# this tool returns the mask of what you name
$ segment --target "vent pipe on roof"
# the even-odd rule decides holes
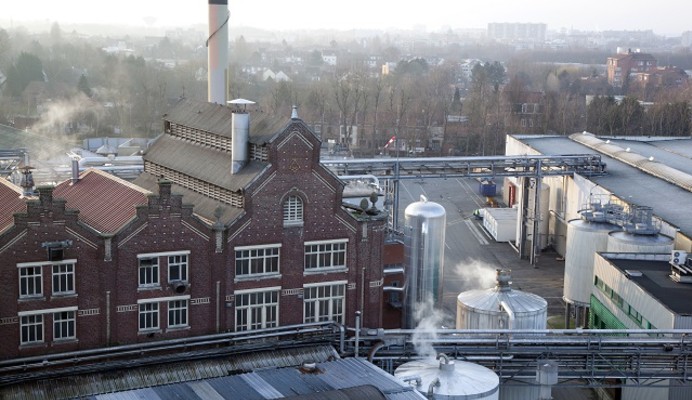
[[[250,121],[249,114],[246,106],[255,104],[254,102],[243,99],[238,99],[227,102],[232,109],[232,159],[231,174],[236,174],[247,164],[249,156],[249,139]]]
[[[208,102],[222,105],[226,103],[226,92],[227,84],[226,80],[228,64],[228,25],[230,14],[228,7],[228,0],[208,0],[209,16],[209,35],[206,42],[208,49]]]
[[[72,184],[74,184],[78,182],[80,178],[79,175],[79,162],[77,158],[72,158],[71,161],[71,180]]]

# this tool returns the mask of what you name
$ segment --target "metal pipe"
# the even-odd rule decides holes
[[[433,399],[434,391],[434,387],[438,387],[440,386],[440,382],[439,378],[435,378],[430,384],[427,391],[427,396],[426,394],[427,399]]]
[[[422,379],[420,376],[416,375],[414,375],[410,376],[402,377],[401,380],[405,382],[415,381],[416,382],[416,386],[418,387],[422,385]]]
[[[367,358],[369,362],[373,362],[374,357],[377,352],[381,349],[387,345],[383,341],[379,341],[372,347],[368,353],[368,358]]]
[[[345,351],[345,326],[342,324],[338,324],[339,332],[339,353],[343,355]]]
[[[111,339],[111,325],[110,304],[110,291],[106,291],[106,341],[107,345],[110,345]]]
[[[220,281],[217,281],[216,284],[216,333],[220,332]]]
[[[361,321],[361,311],[356,311],[355,316],[355,347],[354,356],[355,358],[359,358],[359,340],[361,325],[360,327]]]
[[[503,301],[500,301],[500,306],[502,310],[506,312],[509,318],[508,329],[512,330],[514,326],[515,316],[515,315],[513,311],[509,305],[505,300],[501,300]]]

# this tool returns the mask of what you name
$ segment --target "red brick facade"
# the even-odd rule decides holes
[[[356,310],[363,310],[363,326],[382,327],[383,292],[382,251],[384,244],[386,216],[352,213],[341,206],[343,183],[319,163],[320,142],[301,120],[294,119],[268,142],[268,166],[242,190],[244,208],[232,220],[223,223],[198,215],[193,204],[186,204],[184,198],[174,190],[175,185],[159,175],[157,186],[128,222],[114,233],[99,232],[80,220],[80,210],[66,209],[64,200],[52,198],[51,190],[43,189],[39,200],[29,200],[26,213],[17,215],[13,226],[0,234],[0,319],[0,359],[200,335],[236,330],[236,318],[247,325],[242,329],[304,323],[309,313],[316,320],[335,318],[354,327]],[[302,205],[302,221],[285,222],[284,206],[290,196],[297,197]],[[53,297],[51,283],[59,278],[62,270],[74,284],[73,294]],[[20,291],[35,291],[37,264],[42,263],[42,295],[20,295]],[[62,245],[61,261],[49,262],[46,243]],[[60,330],[67,339],[54,340],[53,327]],[[241,312],[242,307],[256,307],[258,301],[273,304]],[[74,260],[73,267],[52,266]],[[242,276],[236,275],[244,268],[254,273]],[[308,257],[317,267],[307,268]],[[53,317],[67,321],[54,324]],[[236,260],[236,253],[249,260]]]

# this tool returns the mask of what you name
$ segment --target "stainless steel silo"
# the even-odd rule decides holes
[[[673,239],[668,236],[660,234],[645,235],[625,232],[613,232],[609,234],[607,252],[623,252],[646,253],[670,253],[673,249]]]
[[[547,301],[539,296],[531,293],[515,290],[510,287],[511,271],[497,270],[497,286],[489,289],[478,289],[470,290],[460,293],[457,298],[457,312],[456,329],[546,329],[547,321]]]
[[[499,395],[499,377],[491,369],[472,363],[455,360],[449,360],[445,354],[439,354],[438,360],[430,359],[409,362],[402,365],[395,370],[394,375],[399,378],[406,381],[415,386],[418,391],[429,399],[439,399],[462,400],[467,399],[490,400],[497,400]]]
[[[442,298],[442,287],[441,283],[443,274],[446,219],[445,209],[439,204],[427,201],[426,196],[421,196],[420,201],[410,204],[405,210],[404,236],[405,289],[403,321],[403,328],[415,328],[417,322],[414,317],[416,305],[431,299],[435,306]]]
[[[576,219],[569,221],[567,228],[563,298],[568,304],[572,304],[578,307],[589,307],[590,297],[593,281],[594,257],[596,252],[607,251],[609,233],[621,230],[619,226],[604,221],[591,221],[584,219]]]
[[[655,221],[653,215],[653,208],[644,206],[631,206],[627,214],[627,218],[622,222],[623,232],[614,232],[609,235],[607,250],[609,252],[661,253],[670,253],[673,249],[673,239],[667,236],[660,234],[660,222]]]

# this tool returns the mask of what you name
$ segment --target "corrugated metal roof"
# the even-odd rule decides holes
[[[300,365],[305,360],[325,361],[329,359],[338,358],[336,351],[330,346],[315,346],[306,348],[284,349],[267,352],[256,352],[229,357],[189,361],[188,362],[145,366],[131,369],[124,369],[94,374],[85,374],[68,377],[33,381],[9,386],[0,386],[0,399],[7,400],[34,398],[64,399],[82,397],[95,399],[107,393],[115,392],[107,399],[157,399],[157,397],[144,397],[137,395],[138,389],[178,382],[191,382],[206,379],[216,392],[223,394],[227,385],[223,382],[215,382],[214,377],[235,378],[240,376],[235,374],[266,368],[277,368]],[[226,399],[246,397],[233,397],[233,388],[229,388]],[[208,399],[208,396],[200,396],[201,399]]]
[[[138,186],[107,173],[94,169],[89,169],[80,175],[80,180],[73,184],[70,180],[62,182],[55,187],[52,195],[56,198],[62,198],[66,200],[66,207],[79,210],[79,219],[86,224],[103,233],[115,233],[136,216],[136,206],[147,203],[147,197],[150,192]]]
[[[2,206],[0,210],[0,233],[14,224],[14,219],[13,214],[15,213],[26,212],[26,204],[25,199],[21,198],[23,191],[21,187],[19,187],[4,179],[0,179],[0,203]]]
[[[324,347],[284,350],[244,355],[227,360],[207,360],[140,368],[134,371],[127,370],[88,376],[76,376],[69,379],[71,386],[57,384],[66,379],[44,381],[39,391],[34,383],[31,391],[26,392],[38,397],[58,393],[65,398],[84,396],[89,399],[117,400],[202,399],[220,400],[225,399],[261,400],[273,398],[316,399],[393,399],[397,400],[424,399],[414,388],[363,359],[339,359],[332,347]],[[203,377],[206,364],[215,363],[226,367],[221,377]],[[302,361],[316,361],[317,370],[308,372],[300,367]],[[149,385],[133,390],[124,390],[123,386]],[[256,370],[252,372],[232,375],[237,370]],[[190,379],[186,382],[166,384],[177,379]],[[12,399],[21,397],[13,395],[2,398]],[[9,392],[2,390],[0,396],[5,396]],[[196,380],[189,375],[197,375]]]
[[[178,124],[227,137],[231,137],[232,108],[208,102],[202,102],[190,99],[182,99],[164,115],[163,119],[172,123]],[[250,142],[260,144],[269,142],[274,136],[282,131],[288,123],[290,115],[279,116],[258,111],[250,113]]]
[[[692,192],[688,191],[606,155],[602,155],[602,160],[607,163],[607,175],[587,178],[601,186],[615,195],[634,204],[652,206],[656,216],[680,228],[680,233],[692,238],[692,212],[681,212],[681,205],[692,204]],[[599,154],[597,151],[562,136],[524,137],[516,134],[517,139],[536,150],[541,154],[551,155],[568,154]],[[692,146],[679,146],[678,151],[692,150]],[[692,154],[686,153],[680,153],[685,157],[692,158]],[[659,162],[666,163],[665,158],[658,158]]]
[[[460,293],[457,298],[459,302],[476,311],[497,314],[502,313],[500,305],[500,302],[505,301],[510,307],[513,313],[518,315],[525,314],[534,314],[538,312],[544,312],[547,308],[547,301],[539,296],[531,293],[511,289],[502,291],[497,288],[492,289],[470,290]]]
[[[149,161],[191,177],[232,191],[242,190],[266,168],[268,164],[260,161],[251,161],[236,174],[231,174],[231,155],[220,151],[168,135],[161,135],[144,155],[145,162]]]

